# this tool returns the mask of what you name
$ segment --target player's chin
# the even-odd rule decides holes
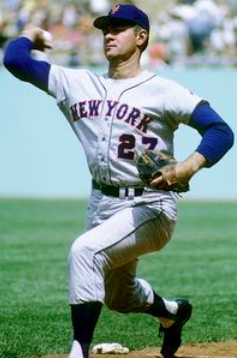
[[[116,59],[118,56],[117,52],[112,48],[108,48],[110,49],[105,49],[104,54],[105,52],[105,56],[107,59],[108,60]]]

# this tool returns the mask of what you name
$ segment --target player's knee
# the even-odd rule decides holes
[[[72,244],[69,254],[69,262],[71,265],[75,265],[78,267],[84,268],[85,267],[89,270],[93,268],[96,272],[101,272],[105,270],[108,264],[108,260],[107,257],[102,251],[98,252],[97,251],[88,241],[83,236],[79,238]]]
[[[69,256],[69,262],[71,263],[78,262],[82,262],[86,259],[88,251],[85,244],[84,245],[83,240],[77,239],[72,245],[70,249]]]

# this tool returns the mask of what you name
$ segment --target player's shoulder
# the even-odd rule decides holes
[[[173,96],[180,95],[180,96],[185,95],[195,95],[195,91],[192,90],[180,82],[179,82],[175,80],[164,76],[166,75],[155,74],[157,75],[153,78],[153,82],[158,91],[161,92],[165,93],[169,96]]]
[[[173,79],[171,79],[167,77],[164,75],[158,73],[154,73],[153,80],[155,82],[161,86],[168,87],[174,87],[179,88],[184,86],[180,83],[179,83]]]
[[[83,76],[89,76],[91,77],[96,76],[93,72],[86,68],[75,68],[63,66],[58,65],[54,64],[52,64],[51,67],[51,71],[55,73],[64,73],[69,76],[78,76],[76,75]]]

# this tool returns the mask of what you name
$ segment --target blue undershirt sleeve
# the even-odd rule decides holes
[[[192,115],[189,125],[194,128],[199,132],[202,137],[202,139],[199,145],[196,150],[206,158],[207,162],[207,167],[211,167],[220,160],[233,145],[234,141],[234,135],[232,130],[227,124],[211,107],[207,102],[201,102],[195,109]]]
[[[48,85],[49,73],[51,65],[45,61],[41,61],[34,59],[31,55],[31,51],[33,47],[33,43],[28,38],[24,37],[19,37],[9,42],[6,49],[3,61],[4,65],[8,71],[12,73],[14,76],[23,81],[28,82],[43,90],[47,92],[48,90]]]

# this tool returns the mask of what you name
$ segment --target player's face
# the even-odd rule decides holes
[[[107,59],[111,61],[118,59],[126,61],[128,59],[138,50],[137,46],[138,36],[135,32],[133,27],[126,25],[118,25],[114,26],[110,26],[103,31],[104,37],[104,52]]]

